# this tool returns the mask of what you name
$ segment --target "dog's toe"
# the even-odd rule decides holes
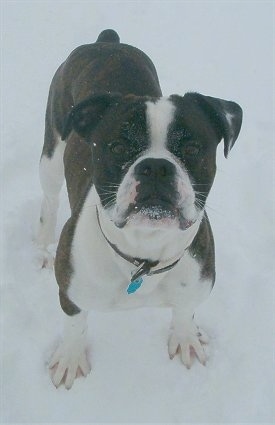
[[[184,332],[176,333],[172,333],[169,339],[168,346],[168,351],[170,359],[173,359],[178,352],[182,362],[186,367],[186,368],[190,369],[194,361],[195,357],[197,357],[201,364],[205,366],[206,365],[207,357],[203,345],[209,342],[209,339],[206,333],[200,329],[196,329],[196,333],[194,327],[188,332],[188,328]]]
[[[90,373],[91,369],[87,356],[85,349],[81,349],[64,352],[62,345],[57,350],[53,356],[49,364],[49,367],[51,371],[51,377],[52,381],[56,388],[63,384],[66,389],[70,389],[73,385],[75,379],[81,376],[85,377]]]

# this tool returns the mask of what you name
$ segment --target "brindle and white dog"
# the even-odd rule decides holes
[[[120,43],[117,33],[111,30],[101,32],[95,43],[78,47],[58,69],[51,84],[46,115],[45,141],[40,164],[40,177],[44,194],[39,225],[38,241],[44,250],[44,266],[49,260],[47,246],[54,241],[54,235],[59,194],[65,174],[72,215],[63,228],[55,258],[55,273],[59,288],[61,306],[66,315],[64,337],[50,363],[53,383],[57,386],[62,382],[69,389],[80,371],[85,377],[91,369],[86,354],[87,313],[90,309],[109,310],[135,308],[147,306],[166,306],[172,309],[172,331],[168,344],[168,352],[172,359],[178,351],[186,367],[191,367],[194,352],[203,365],[207,360],[202,344],[207,342],[207,335],[195,325],[193,318],[195,309],[210,293],[215,280],[214,246],[210,225],[205,210],[205,202],[213,182],[216,169],[216,147],[223,138],[225,157],[231,149],[239,133],[242,120],[242,110],[236,103],[194,93],[163,97],[154,65],[144,53],[134,47]]]

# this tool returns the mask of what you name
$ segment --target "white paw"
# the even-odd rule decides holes
[[[54,265],[56,249],[56,244],[52,244],[46,248],[42,247],[38,247],[38,252],[36,258],[37,267],[40,269],[46,268],[47,269],[53,269]]]
[[[51,378],[53,383],[55,387],[59,387],[63,382],[67,390],[71,388],[74,382],[74,380],[80,376],[86,377],[91,371],[91,367],[88,360],[87,355],[85,348],[81,343],[77,346],[71,347],[68,346],[63,343],[62,342],[54,354],[49,364],[49,367],[51,371]]]
[[[168,352],[171,359],[173,359],[178,352],[184,365],[189,369],[190,369],[193,363],[195,356],[196,355],[201,364],[206,365],[207,358],[202,344],[207,344],[209,341],[207,334],[192,323],[192,325],[186,328],[179,332],[174,331],[171,335],[169,339],[168,346]]]

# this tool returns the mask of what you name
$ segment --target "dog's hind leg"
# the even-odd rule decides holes
[[[59,204],[59,196],[64,180],[64,171],[63,158],[65,147],[65,143],[58,134],[55,136],[54,132],[46,126],[45,141],[39,167],[40,180],[43,193],[43,196],[40,215],[37,232],[36,241],[42,251],[43,260],[42,261],[42,267],[51,267],[53,261],[47,249],[49,245],[55,242],[55,232],[57,217],[57,212]]]

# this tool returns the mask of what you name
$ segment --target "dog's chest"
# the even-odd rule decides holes
[[[156,299],[160,297],[161,290],[160,289],[161,283],[165,276],[164,274],[143,277],[141,286],[132,294],[127,294],[127,289],[131,282],[131,276],[136,267],[122,258],[117,254],[113,252],[94,224],[93,229],[88,229],[84,237],[76,230],[72,251],[73,275],[71,279],[69,291],[69,298],[74,302],[82,309],[96,309],[103,310],[132,308],[144,306],[145,300],[148,303],[154,293],[154,302],[152,299],[150,302],[156,303]]]
[[[131,274],[136,267],[120,257],[112,251],[94,224],[85,231],[85,238],[77,228],[72,247],[72,258],[73,272],[68,293],[70,299],[83,310],[97,309],[102,311],[127,309],[145,307],[167,307],[176,303],[178,299],[187,297],[190,302],[190,297],[200,295],[200,267],[196,260],[186,251],[177,265],[168,271],[150,276],[144,276],[142,284],[134,293],[128,294],[127,289],[131,280]]]
[[[162,288],[164,276],[157,276],[143,277],[143,283],[134,293],[128,294],[127,289],[130,283],[131,277],[131,273],[123,273],[120,268],[115,264],[108,264],[97,261],[96,267],[94,262],[90,262],[85,271],[77,267],[69,289],[69,298],[84,310],[94,309],[103,311],[143,307],[148,306],[159,306],[162,302],[163,289]]]

